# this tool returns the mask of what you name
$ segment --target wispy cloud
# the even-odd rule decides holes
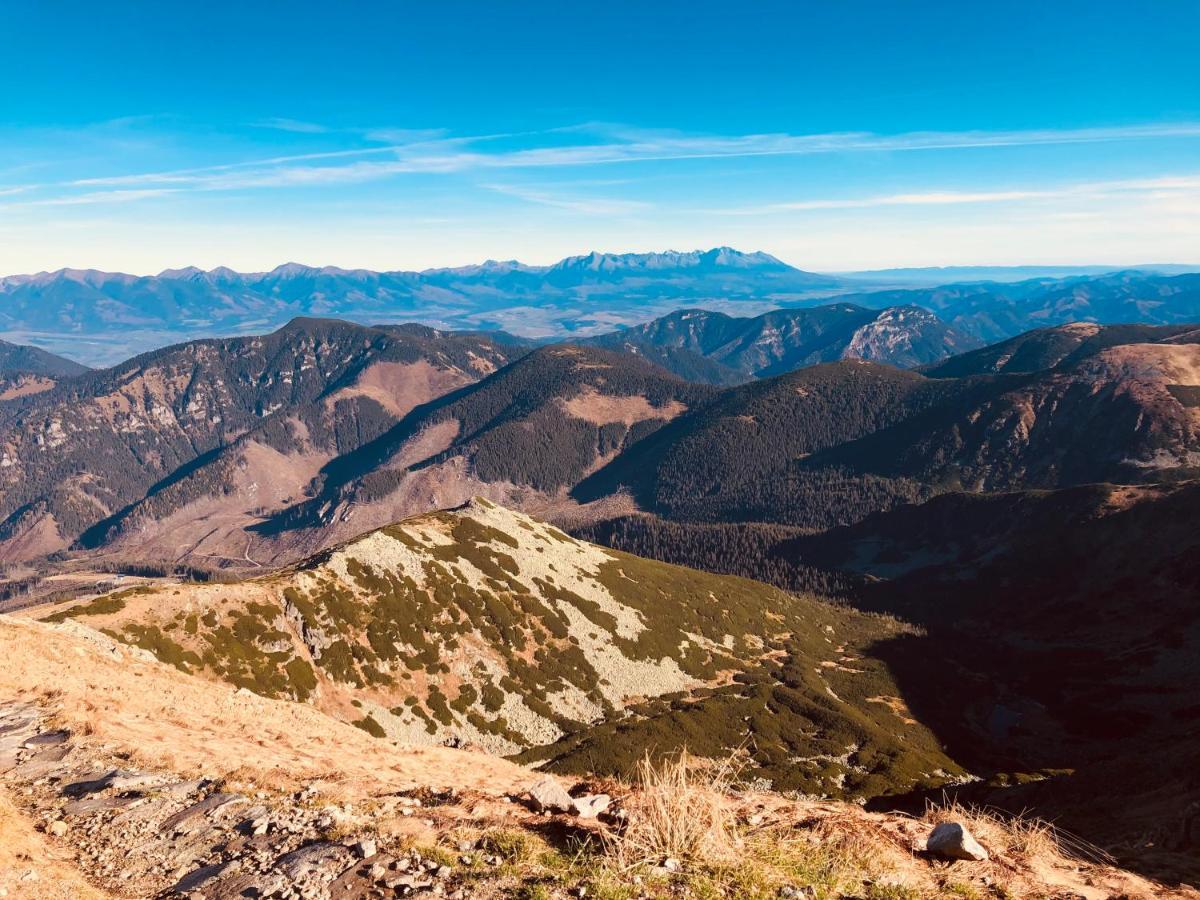
[[[796,135],[779,133],[726,136],[640,130],[603,123],[556,130],[557,135],[575,133],[592,139],[550,146],[494,147],[498,137],[522,137],[489,135],[450,137],[437,130],[383,130],[363,132],[372,139],[389,141],[381,145],[269,157],[195,168],[78,179],[58,186],[63,189],[167,186],[200,191],[352,184],[410,174],[440,174],[509,169],[543,169],[673,161],[798,155],[961,150],[1037,145],[1200,138],[1200,123],[1182,123],[1077,129],[1009,131],[921,132],[887,135],[860,132]],[[527,145],[537,144],[538,134],[525,135]]]
[[[445,129],[413,129],[391,128],[376,128],[363,130],[362,135],[366,140],[379,142],[391,145],[404,145],[431,141],[447,137],[448,133]]]
[[[55,197],[32,199],[0,204],[0,210],[45,207],[68,206],[80,206],[129,203],[171,195],[180,192],[175,188],[149,188],[147,189],[98,191]],[[5,191],[0,191],[0,196],[4,195]]]
[[[1200,174],[1146,179],[1130,179],[1070,184],[1046,188],[1015,190],[973,191],[938,190],[857,197],[807,199],[711,210],[705,212],[726,215],[743,216],[779,213],[847,209],[865,209],[898,206],[932,206],[1007,203],[1034,200],[1061,200],[1069,198],[1101,198],[1115,195],[1142,194],[1150,197],[1185,192],[1200,191]]]
[[[323,125],[284,117],[271,117],[253,123],[255,127],[284,131],[292,133],[311,134],[321,134],[326,133],[330,130]]]
[[[506,184],[483,184],[486,189],[530,203],[587,214],[606,215],[616,215],[641,212],[652,208],[652,204],[640,201],[611,198],[605,198],[566,196],[550,191]]]

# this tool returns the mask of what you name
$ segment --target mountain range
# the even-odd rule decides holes
[[[1068,324],[1036,329],[984,346],[919,306],[873,308],[842,302],[742,318],[693,309],[596,338],[548,345],[507,335],[301,318],[270,334],[183,342],[104,369],[43,375],[38,387],[0,400],[0,543],[5,605],[82,595],[73,607],[35,607],[35,615],[101,632],[202,679],[316,708],[382,739],[467,742],[561,773],[620,775],[643,754],[687,747],[713,759],[741,750],[756,784],[917,809],[934,790],[1009,809],[1036,808],[1157,876],[1185,878],[1190,804],[1200,801],[1189,774],[1196,733],[1197,583],[1189,528],[1200,471],[1200,331],[1195,324]],[[1169,785],[1138,762],[1153,754]]]
[[[240,273],[227,269],[172,268],[152,277],[74,269],[0,278],[0,333],[36,338],[41,345],[95,363],[115,363],[134,350],[150,349],[191,336],[236,334],[276,327],[297,316],[343,317],[370,324],[416,320],[439,328],[515,330],[536,338],[605,331],[696,301],[765,303],[837,291],[841,280],[797,270],[764,253],[743,253],[724,246],[707,251],[615,255],[596,253],[566,258],[551,266],[532,266],[513,261],[420,271],[377,272],[286,263],[268,272]]]
[[[462,501],[477,491],[507,500],[512,490],[531,490],[544,498],[566,489],[673,416],[705,402],[714,392],[696,381],[723,384],[828,358],[869,356],[902,365],[939,360],[969,342],[920,309],[872,311],[840,304],[743,320],[710,313],[680,313],[640,329],[634,354],[628,330],[576,347],[535,348],[511,335],[442,332],[417,325],[366,327],[328,320],[299,319],[269,336],[192,342],[142,355],[119,366],[58,382],[44,379],[0,408],[0,477],[7,486],[0,504],[0,542],[9,556],[40,555],[78,542],[89,548],[147,531],[173,546],[169,556],[219,559],[232,551],[224,543],[269,510],[272,534],[320,521],[320,530],[306,546],[314,550],[341,516],[343,538],[368,518],[379,526],[399,515]],[[504,374],[459,397],[450,393],[502,367]],[[681,321],[692,337],[687,346],[676,346]],[[189,525],[178,532],[169,525],[182,515]]]
[[[1200,435],[1194,413],[1200,382],[1197,331],[1172,326],[1106,327],[1083,324],[1050,329],[927,365],[923,374],[854,357],[865,311],[839,305],[745,321],[700,314],[711,344],[687,312],[639,331],[640,346],[530,345],[504,336],[441,332],[419,326],[365,327],[325,320],[298,320],[270,336],[185,343],[0,403],[0,545],[7,560],[34,558],[73,546],[192,563],[280,563],[422,510],[461,503],[475,495],[580,522],[640,509],[681,522],[766,522],[823,529],[952,490],[1052,489],[1103,480],[1131,483],[1188,478],[1200,467]],[[726,388],[683,379],[650,361],[661,344],[706,363],[802,364],[826,354],[843,358]],[[915,327],[899,345],[907,359],[929,330],[930,316],[899,310]],[[933,354],[945,355],[952,333],[934,322]],[[751,341],[721,340],[742,328]],[[828,323],[849,320],[835,340]]]
[[[1021,270],[952,269],[930,275],[938,284],[929,288],[899,271],[826,276],[796,269],[765,253],[720,247],[705,251],[626,254],[589,253],[539,267],[511,261],[420,271],[381,272],[286,263],[268,272],[240,273],[227,269],[175,268],[150,276],[70,269],[0,278],[0,335],[95,365],[112,365],[135,353],[198,337],[236,335],[271,330],[298,316],[339,317],[367,324],[417,322],[445,330],[502,330],[541,340],[588,337],[643,323],[684,307],[698,307],[745,318],[778,309],[828,303],[831,296],[871,309],[916,305],[937,315],[959,333],[987,344],[1034,328],[1071,322],[1173,324],[1196,320],[1200,306],[1200,274],[1175,274],[1180,267],[1074,273],[1061,269],[1011,282]]]

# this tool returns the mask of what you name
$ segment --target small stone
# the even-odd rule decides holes
[[[466,853],[476,849],[476,842],[467,840],[458,841],[457,848],[460,853]]]
[[[441,865],[436,868],[435,873],[436,877],[441,878],[448,878],[453,872],[453,868],[448,865]]]
[[[560,812],[567,813],[573,810],[573,799],[556,779],[546,778],[534,784],[529,790],[529,796],[535,811],[542,812]]]
[[[955,822],[938,824],[927,838],[926,849],[930,854],[948,859],[979,861],[988,861],[989,855],[962,824]]]
[[[56,837],[62,837],[68,832],[69,828],[66,822],[62,820],[56,820],[49,825],[49,833]]]
[[[679,860],[668,856],[663,862],[661,867],[668,872],[677,872],[681,870],[682,866]]]
[[[606,794],[598,794],[596,795],[588,795],[573,799],[572,806],[575,815],[583,819],[594,819],[611,805],[611,798]]]
[[[361,858],[366,859],[377,855],[377,845],[375,840],[367,838],[359,841],[354,848]]]

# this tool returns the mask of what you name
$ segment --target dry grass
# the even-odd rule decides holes
[[[625,806],[628,817],[623,828],[605,836],[606,850],[621,869],[661,865],[667,860],[685,863],[727,864],[736,861],[743,848],[729,799],[729,789],[736,773],[731,759],[719,763],[697,759],[685,751],[656,765],[648,756],[639,763],[636,773],[636,789]]]
[[[93,742],[123,747],[139,765],[173,771],[188,777],[232,778],[272,790],[292,790],[319,778],[330,781],[332,799],[360,801],[364,796],[431,785],[454,785],[492,797],[521,792],[532,779],[528,771],[496,757],[439,747],[404,747],[373,738],[306,705],[237,693],[228,687],[190,676],[162,663],[148,661],[98,634],[83,638],[84,629],[71,629],[0,616],[0,656],[13,664],[0,667],[0,697],[33,702],[55,718],[57,724]]]
[[[924,818],[932,824],[951,821],[963,823],[989,851],[1008,858],[1026,859],[1030,858],[1062,860],[1068,858],[1080,859],[1095,863],[1112,864],[1113,858],[1100,848],[1038,817],[1008,814],[991,808],[963,804],[956,801],[928,804]]]
[[[0,896],[13,900],[106,900],[110,895],[87,884],[79,870],[73,865],[69,854],[49,841],[4,793],[0,790]]]

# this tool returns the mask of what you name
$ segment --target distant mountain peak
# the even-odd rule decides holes
[[[747,253],[725,246],[705,250],[681,251],[669,250],[658,252],[617,254],[592,251],[587,254],[567,257],[552,266],[551,270],[587,270],[603,272],[613,272],[623,270],[704,269],[727,268],[731,269],[774,268],[789,270],[793,268],[770,255],[759,251]]]

